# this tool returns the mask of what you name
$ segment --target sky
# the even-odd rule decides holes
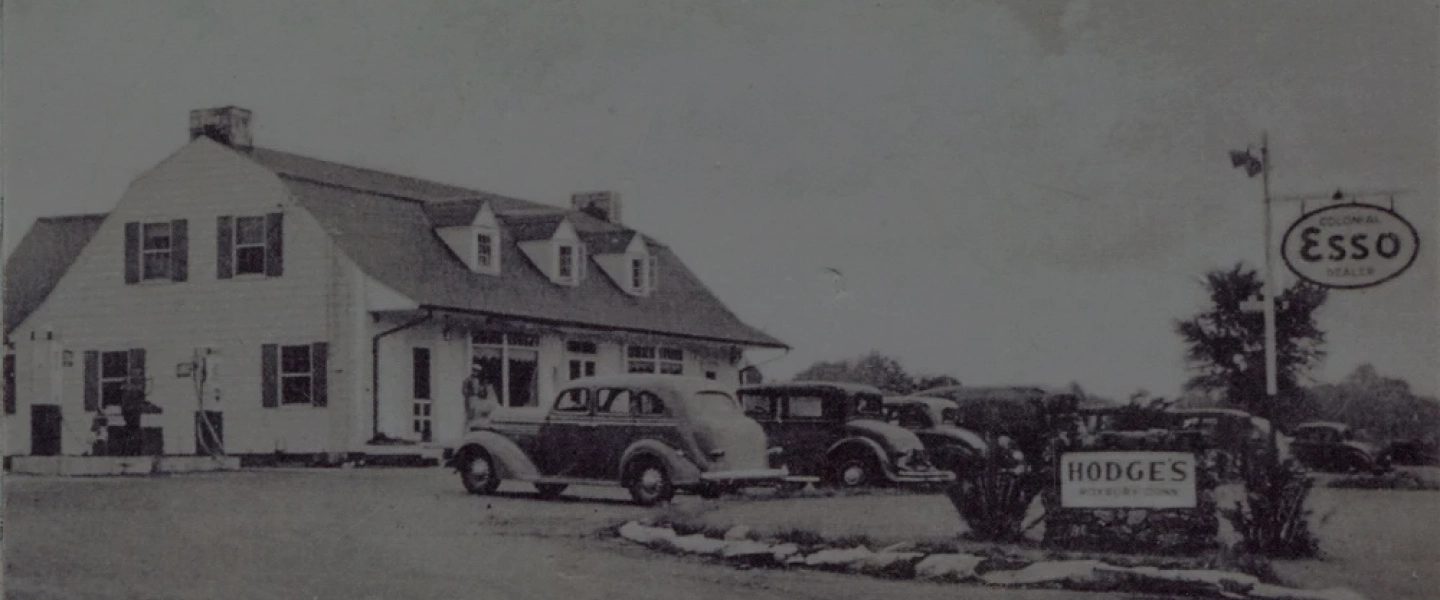
[[[1406,274],[1375,289],[1335,292],[1318,315],[1330,356],[1310,374],[1334,382],[1365,362],[1430,394],[1440,388],[1440,314],[1437,310],[1437,141],[1440,130],[1436,1],[1038,1],[534,2],[9,2],[4,3],[3,84],[4,249],[8,252],[37,216],[107,211],[132,179],[185,144],[189,109],[235,104],[252,110],[257,145],[565,205],[571,192],[606,188],[622,193],[626,223],[669,245],[738,316],[793,346],[791,353],[754,353],[770,377],[787,377],[816,361],[853,357],[873,349],[897,357],[911,372],[949,374],[969,383],[1069,384],[1118,398],[1140,389],[1176,395],[1188,373],[1173,322],[1204,308],[1203,273],[1242,262],[1259,267],[1263,257],[1262,185],[1231,167],[1226,153],[1270,137],[1276,196],[1374,189],[1407,189],[1394,206],[1421,231],[1422,256]],[[1298,202],[1276,204],[1276,236],[1302,213]]]

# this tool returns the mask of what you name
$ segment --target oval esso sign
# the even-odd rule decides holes
[[[1327,207],[1305,214],[1288,229],[1282,241],[1281,253],[1287,267],[1299,277],[1311,283],[1329,288],[1354,289],[1374,286],[1394,278],[1406,270],[1418,258],[1419,242],[1418,232],[1410,223],[1391,210],[1369,204],[1347,204]]]

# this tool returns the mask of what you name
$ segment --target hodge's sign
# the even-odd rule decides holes
[[[1079,452],[1062,454],[1060,464],[1061,505],[1068,508],[1194,508],[1196,504],[1195,460],[1194,454],[1181,452]]]
[[[1406,270],[1417,259],[1419,246],[1418,233],[1412,225],[1393,211],[1377,206],[1365,204],[1349,204],[1326,207],[1304,215],[1288,229],[1282,242],[1281,254],[1290,270],[1306,281],[1329,288],[1351,289],[1371,287],[1392,279]]]

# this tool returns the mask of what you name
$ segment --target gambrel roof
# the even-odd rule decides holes
[[[637,232],[581,212],[465,188],[312,159],[278,151],[258,148],[241,152],[280,175],[296,200],[322,223],[344,251],[367,275],[422,305],[520,318],[673,335],[763,347],[786,347],[781,341],[742,322],[664,245],[647,240],[658,264],[660,286],[647,297],[630,295],[603,276],[587,277],[576,286],[557,286],[522,256],[519,241],[550,238],[561,221],[568,219],[585,242],[602,244],[589,252],[612,252],[619,239],[627,245]],[[504,266],[499,276],[474,273],[455,257],[433,230],[437,227],[471,222],[482,203],[489,203],[502,226],[500,263]]]

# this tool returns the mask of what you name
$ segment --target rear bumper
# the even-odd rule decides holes
[[[730,485],[749,485],[758,486],[776,484],[781,482],[790,474],[784,469],[753,469],[749,470],[718,471],[701,473],[700,482]]]

